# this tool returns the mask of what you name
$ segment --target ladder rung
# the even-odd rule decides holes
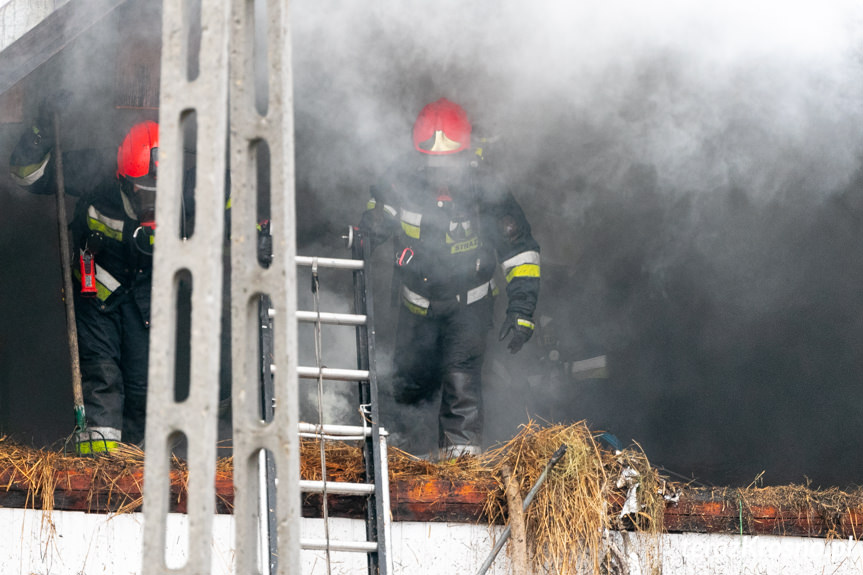
[[[356,436],[354,435],[370,436],[372,431],[370,427],[344,425],[326,424],[319,426],[315,424],[302,422],[298,424],[299,433],[316,434],[324,433],[323,434],[336,436],[339,435]],[[383,429],[381,433],[386,433]]]
[[[367,380],[369,377],[369,370],[361,370],[334,368],[321,368],[305,366],[299,366],[297,369],[299,377],[309,379],[316,379],[320,376],[324,379],[330,380],[351,381]]]
[[[369,484],[344,482],[326,481],[326,490],[328,494],[345,495],[366,495],[373,494],[375,489],[374,485]],[[324,482],[317,480],[300,480],[300,491],[310,493],[323,493],[324,487]]]
[[[295,259],[297,265],[313,267],[316,263],[318,267],[355,270],[363,269],[364,265],[363,260],[357,259],[344,259],[320,257],[296,256]]]
[[[326,539],[300,539],[300,545],[302,549],[311,550],[325,550],[328,548],[333,551],[359,552],[370,553],[378,551],[378,545],[376,542],[358,541],[330,541],[328,547]]]
[[[322,324],[343,325],[356,326],[365,325],[367,319],[366,315],[362,315],[341,313],[320,312],[320,320]],[[296,318],[301,322],[314,323],[318,321],[318,314],[312,311],[296,311]]]
[[[307,439],[321,439],[333,441],[358,441],[362,440],[366,437],[362,435],[349,436],[351,435],[334,435],[311,433],[307,433],[299,432],[299,437]]]

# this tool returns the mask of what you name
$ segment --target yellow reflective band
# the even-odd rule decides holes
[[[400,215],[401,224],[404,232],[407,236],[416,239],[420,239],[420,227],[422,218],[422,214],[410,211],[403,208],[402,207]]]
[[[376,206],[376,201],[373,199],[372,199],[368,201],[366,207],[367,210],[373,210]]]
[[[401,223],[404,233],[409,237],[416,239],[420,239],[420,227],[408,223],[403,220]]]
[[[405,306],[411,313],[422,316],[426,316],[428,312],[428,309],[419,306],[410,302],[406,299],[403,298],[403,302]]]
[[[88,225],[89,229],[101,232],[106,236],[118,241],[122,241],[123,221],[119,219],[111,218],[98,211],[92,204],[88,209]]]
[[[232,197],[229,197],[226,203],[225,208],[226,210],[231,209],[232,203]]]
[[[83,441],[75,444],[77,454],[85,454],[110,452],[116,450],[119,442],[111,440],[94,439],[94,440]]]
[[[506,276],[507,283],[510,283],[515,277],[531,277],[540,278],[540,266],[536,264],[524,264],[512,268]]]
[[[88,225],[89,229],[101,232],[106,236],[117,241],[122,241],[122,231],[114,230],[102,222],[91,217],[88,221]]]
[[[482,147],[478,147],[475,151],[476,156],[477,156],[482,159],[483,157],[483,149]]]
[[[471,239],[453,244],[451,248],[451,254],[463,253],[479,248],[479,238],[475,236]]]
[[[519,318],[517,321],[517,325],[521,327],[525,327],[531,330],[535,330],[535,325],[534,323],[530,321],[525,319]]]
[[[24,166],[15,166],[11,167],[10,172],[13,178],[19,185],[28,186],[32,184],[43,176],[51,155],[49,153],[42,161],[32,164]]]
[[[427,311],[430,306],[430,301],[426,298],[414,292],[407,287],[403,285],[401,290],[402,294],[402,299],[406,307],[413,313],[417,315],[427,315]]]
[[[539,251],[524,251],[500,263],[504,270],[508,270],[516,266],[524,264],[535,264],[539,265],[541,262]]]

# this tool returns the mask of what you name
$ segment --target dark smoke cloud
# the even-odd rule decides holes
[[[592,426],[640,443],[654,462],[710,482],[747,483],[764,469],[768,481],[860,482],[863,463],[856,457],[863,431],[861,406],[863,238],[863,117],[863,10],[854,2],[726,2],[715,6],[679,1],[650,2],[460,1],[350,3],[330,0],[292,2],[299,244],[302,254],[347,256],[341,236],[364,209],[370,183],[410,144],[410,127],[422,105],[445,95],[469,111],[478,134],[501,138],[486,151],[490,162],[505,175],[528,214],[544,253],[542,313],[554,317],[554,327],[569,360],[608,354],[609,378],[550,385],[533,378],[542,365],[539,349],[525,349],[513,362],[491,338],[486,372],[487,441],[505,440],[530,416],[565,422],[587,419]],[[41,362],[42,350],[63,347],[63,325],[56,289],[58,263],[49,219],[50,198],[21,198],[7,185],[3,252],[38,289],[22,293],[10,274],[0,283],[6,300],[25,304],[6,308],[0,345],[0,409],[5,431],[20,428],[49,442],[68,429],[64,422],[45,432],[47,413],[65,413],[71,404],[62,358]],[[127,3],[137,27],[122,9],[35,74],[26,113],[34,113],[37,99],[61,86],[73,91],[74,129],[67,134],[69,147],[114,146],[130,113],[114,109],[111,66],[121,34],[158,34],[156,3]],[[379,355],[385,426],[400,413],[386,400],[395,311],[389,305],[389,264],[385,249],[374,259]],[[324,331],[322,363],[331,367],[353,367],[353,335]],[[322,280],[322,310],[348,311],[351,280],[327,274]],[[351,389],[327,392],[327,422],[357,418]],[[301,329],[301,364],[316,362],[311,331]],[[302,392],[305,416],[315,422],[314,388]],[[308,277],[300,276],[301,307],[312,310]],[[3,144],[13,145],[21,125],[3,126]],[[38,385],[41,393],[14,400],[24,386]],[[434,413],[421,425],[435,443]]]
[[[641,444],[656,462],[711,482],[747,483],[763,469],[771,481],[856,482],[863,469],[841,454],[858,447],[860,349],[861,207],[860,191],[863,11],[852,3],[733,3],[697,7],[684,2],[579,4],[548,2],[413,3],[385,2],[353,7],[331,2],[294,3],[299,203],[323,217],[307,221],[300,243],[310,250],[338,251],[337,227],[356,221],[375,175],[409,145],[410,126],[421,105],[444,95],[466,106],[479,133],[502,137],[488,152],[523,204],[544,250],[543,311],[555,316],[558,334],[575,360],[606,352],[610,378],[544,388],[533,387],[491,340],[486,382],[488,441],[506,440],[529,415],[563,421],[582,420]],[[378,302],[388,301],[387,261],[379,254]],[[539,354],[526,349],[520,363],[539,362]],[[379,342],[388,345],[386,324],[381,324]],[[389,318],[393,311],[379,304],[378,315]]]

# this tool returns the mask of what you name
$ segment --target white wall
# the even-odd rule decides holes
[[[112,516],[79,512],[52,512],[50,516],[39,511],[0,508],[0,575],[14,574],[63,575],[99,574],[128,575],[141,573],[141,542],[143,514],[127,514]],[[485,559],[493,544],[485,527],[468,524],[399,522],[393,525],[393,546],[394,572],[403,574],[472,573]],[[218,515],[214,522],[212,574],[230,574],[233,560],[232,515]],[[166,558],[169,568],[183,565],[186,515],[170,514],[167,538],[170,548]],[[366,573],[366,555],[357,553],[331,552],[332,575]],[[330,540],[365,540],[365,524],[359,520],[331,519]],[[302,551],[303,575],[327,574],[325,552]],[[302,538],[324,538],[323,520],[304,519]],[[491,575],[504,575],[507,560],[502,552],[498,564],[487,572]]]
[[[129,575],[140,573],[140,541],[143,517],[140,513],[110,516],[77,512],[54,512],[49,515],[38,511],[0,508],[0,574],[70,575],[95,574]],[[694,534],[671,534],[660,537],[662,575],[811,575],[825,573],[836,575],[863,574],[863,545],[856,541],[813,539],[793,537]],[[395,522],[391,540],[395,575],[431,575],[474,574],[486,558],[493,544],[488,527],[474,524]],[[646,557],[655,546],[649,541],[630,533],[610,533],[610,540],[628,563],[629,575],[651,575]],[[214,521],[212,574],[230,574],[233,555],[232,516],[220,515]],[[186,519],[185,515],[170,515],[167,539],[169,543],[168,566],[179,567],[183,560],[182,543]],[[365,555],[332,552],[331,567],[333,575],[365,574]],[[333,519],[330,530],[331,540],[364,538],[364,522],[356,520]],[[302,575],[325,575],[327,570],[324,552],[303,551]],[[304,519],[302,537],[323,538],[322,520]],[[488,574],[503,575],[509,572],[504,549]]]

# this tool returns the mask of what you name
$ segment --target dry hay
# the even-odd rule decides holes
[[[863,538],[863,533],[857,531],[858,524],[853,521],[847,521],[848,513],[857,514],[863,509],[863,488],[851,487],[847,490],[834,487],[813,489],[810,484],[804,485],[760,486],[761,475],[753,483],[744,488],[715,487],[711,488],[692,489],[693,493],[700,492],[718,500],[739,502],[741,510],[746,510],[747,522],[762,509],[779,511],[797,516],[811,523],[822,523],[824,528],[819,528],[820,535],[828,540],[852,536],[855,540]],[[742,518],[740,528],[744,529],[744,522]],[[745,525],[748,531],[750,526]]]
[[[91,478],[86,500],[88,511],[104,511],[109,509],[118,514],[139,511],[143,502],[141,477],[144,461],[144,451],[135,445],[119,444],[117,449],[108,454],[100,454],[84,457],[65,451],[62,447],[37,449],[20,444],[0,435],[0,473],[5,481],[0,486],[8,492],[15,484],[28,486],[25,507],[44,510],[49,514],[55,507],[55,492],[59,489],[70,489],[73,475],[83,475]],[[172,457],[171,464],[172,477],[176,484],[178,498],[185,492],[188,482],[188,469],[186,463],[176,457]],[[233,467],[230,458],[219,458],[216,467],[216,478],[231,477]]]
[[[615,571],[608,565],[620,559],[604,536],[610,529],[637,530],[655,535],[661,534],[666,495],[683,490],[698,492],[696,488],[668,482],[651,465],[639,446],[616,453],[602,448],[584,423],[542,426],[530,421],[509,441],[477,457],[466,457],[444,462],[432,462],[391,447],[388,462],[391,482],[446,479],[495,486],[488,493],[484,513],[491,523],[505,522],[507,515],[501,469],[508,464],[524,498],[561,444],[568,446],[564,456],[548,476],[525,515],[529,552],[535,569],[564,574],[591,571],[599,573]],[[142,470],[144,453],[132,446],[110,456],[83,458],[48,449],[35,450],[0,437],[0,475],[5,478],[7,492],[15,481],[28,483],[27,506],[48,511],[54,508],[54,489],[60,489],[57,472],[76,471],[93,475],[93,490],[107,488],[109,496],[117,482]],[[863,508],[863,490],[815,489],[807,486],[750,487],[742,488],[713,488],[709,491],[716,497],[739,502],[745,508],[770,506],[822,518],[833,534],[838,534],[842,514]],[[331,481],[361,481],[364,471],[361,443],[326,442],[327,479]],[[320,480],[320,444],[315,440],[301,441],[301,478]],[[119,492],[115,496],[116,512],[139,510],[142,500]],[[189,473],[183,461],[173,458],[172,473],[184,488]],[[231,457],[218,458],[217,477],[229,477],[233,468]],[[621,517],[621,508],[629,493],[637,494],[638,507],[633,512]],[[649,571],[656,571],[655,556],[648,550]]]
[[[510,465],[524,497],[539,476],[553,453],[562,443],[567,445],[567,452],[551,473],[526,514],[529,541],[535,565],[550,565],[556,573],[574,573],[575,566],[586,558],[599,565],[603,530],[617,526],[609,503],[616,492],[620,501],[621,487],[616,487],[622,469],[628,467],[639,471],[643,493],[653,493],[658,480],[642,454],[628,451],[617,455],[600,449],[585,424],[544,427],[530,422],[510,441],[477,457],[464,457],[444,462],[430,462],[395,448],[389,448],[390,480],[438,480],[471,481],[498,487],[489,491],[484,512],[491,522],[502,522],[507,516],[500,471],[504,465]],[[107,486],[109,499],[113,494],[117,513],[139,510],[142,497],[112,492],[117,482],[142,471],[144,451],[128,445],[108,456],[79,457],[52,450],[23,447],[2,437],[0,441],[0,470],[11,470],[6,488],[23,479],[29,486],[28,505],[50,512],[54,507],[53,498],[59,472],[74,471],[91,475],[93,480],[88,502],[94,498],[97,486]],[[328,481],[361,481],[364,471],[361,443],[327,442],[325,454]],[[304,479],[320,479],[320,443],[315,440],[302,440],[300,475]],[[662,505],[648,498],[645,509],[634,516],[628,526],[661,528]],[[188,479],[186,462],[173,458],[172,469],[183,489]],[[233,471],[230,457],[218,459],[217,474],[228,475]]]
[[[512,440],[484,455],[498,480],[498,489],[487,499],[487,514],[492,518],[506,514],[502,497],[504,488],[500,472],[504,464],[510,465],[524,497],[537,481],[555,451],[562,445],[566,445],[566,453],[551,471],[525,514],[525,519],[530,558],[536,570],[564,574],[588,571],[599,573],[609,570],[607,564],[617,558],[612,556],[604,537],[609,529],[621,528],[642,530],[657,534],[661,531],[664,507],[662,489],[667,488],[642,452],[628,449],[621,452],[612,452],[600,447],[593,434],[583,422],[571,425],[553,425],[545,427],[529,421]],[[622,519],[618,515],[631,487],[640,504]]]
[[[557,449],[566,444],[566,453],[549,474],[525,515],[525,519],[530,558],[537,573],[545,570],[562,575],[583,572],[586,565],[597,573],[611,562],[623,560],[615,556],[603,535],[610,529],[620,528],[640,530],[655,534],[661,533],[665,503],[662,494],[671,488],[657,473],[640,450],[626,450],[616,453],[601,448],[585,424],[541,426],[530,421],[509,441],[477,457],[466,457],[435,463],[393,448],[389,450],[390,480],[410,479],[471,481],[492,486],[486,500],[484,514],[491,523],[503,523],[508,516],[501,469],[508,464],[523,496],[527,495]],[[359,480],[363,473],[361,448],[354,446],[328,446],[326,452],[328,480]],[[305,479],[320,479],[320,443],[314,440],[306,440],[301,445],[301,476]],[[621,519],[619,513],[628,492],[637,482],[638,509]],[[647,548],[647,558],[650,562],[656,555]]]
[[[119,513],[131,511],[140,507],[141,498],[133,499],[126,494],[114,489],[118,482],[139,472],[143,464],[144,452],[135,446],[123,446],[111,456],[99,456],[84,458],[58,450],[33,448],[21,445],[2,436],[0,440],[0,471],[6,475],[5,490],[9,491],[15,483],[25,483],[28,487],[25,507],[38,508],[50,513],[54,508],[55,489],[63,489],[62,474],[66,472],[66,487],[70,483],[72,474],[85,474],[93,477],[86,501],[91,509],[98,490],[107,492],[108,503],[113,503]]]

